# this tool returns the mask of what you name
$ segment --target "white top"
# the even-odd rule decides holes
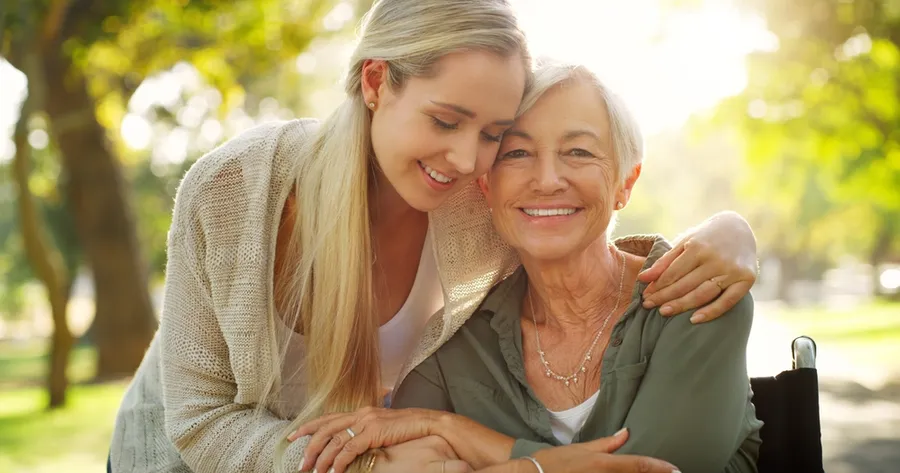
[[[551,428],[554,435],[563,445],[571,444],[573,438],[582,428],[593,408],[600,392],[596,391],[592,396],[582,403],[576,406],[566,410],[558,412],[548,410],[550,417]]]
[[[439,311],[443,305],[442,289],[439,278],[429,231],[426,235],[415,279],[407,299],[394,316],[379,329],[382,386],[385,394],[385,407],[389,406],[390,394],[404,365],[415,348],[430,317]],[[281,317],[277,317],[281,323],[276,324],[279,332],[279,343],[287,350],[282,371],[283,382],[278,410],[285,415],[300,411],[305,401],[305,385],[302,374],[302,365],[305,354],[305,339],[283,323]]]
[[[429,230],[426,237],[415,279],[408,298],[392,319],[379,328],[382,385],[388,393],[393,389],[403,367],[416,346],[429,319],[443,307],[442,289],[432,248],[431,234]]]

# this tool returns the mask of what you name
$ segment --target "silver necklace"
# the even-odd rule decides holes
[[[614,307],[605,318],[601,327],[595,336],[590,346],[586,352],[579,367],[571,374],[567,376],[561,375],[557,373],[550,367],[550,363],[545,358],[545,353],[541,348],[538,325],[537,324],[533,302],[530,296],[529,301],[531,312],[533,322],[535,326],[535,337],[537,350],[540,360],[544,367],[546,376],[557,380],[569,386],[571,382],[577,384],[578,378],[581,374],[586,372],[586,365],[592,358],[592,354],[594,349],[606,327],[611,317],[617,310],[619,306],[619,302],[624,285],[625,265],[625,255],[622,251],[622,268],[620,278],[620,283]]]

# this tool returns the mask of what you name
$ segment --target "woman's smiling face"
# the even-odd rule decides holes
[[[504,136],[496,162],[481,184],[491,209],[495,227],[502,238],[522,255],[543,260],[556,260],[577,254],[605,235],[618,202],[625,202],[631,187],[640,171],[640,165],[624,183],[620,178],[619,161],[614,154],[608,108],[599,91],[590,81],[576,76],[547,90]]]

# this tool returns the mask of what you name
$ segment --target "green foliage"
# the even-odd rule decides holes
[[[797,254],[805,252],[825,258],[847,253],[880,262],[900,250],[900,228],[891,222],[900,221],[900,36],[900,3],[892,0],[804,0],[788,2],[769,0],[746,0],[747,6],[764,15],[769,29],[779,38],[778,50],[754,53],[748,60],[749,81],[745,91],[717,107],[716,125],[739,128],[744,138],[746,155],[752,165],[746,188],[761,205],[750,214],[763,246],[777,253]]]
[[[57,24],[57,39],[47,47],[70,54],[78,70],[86,77],[99,123],[105,127],[124,168],[142,248],[155,276],[161,275],[165,264],[165,244],[174,194],[183,173],[194,160],[219,142],[202,140],[199,124],[188,124],[179,117],[200,98],[207,104],[198,123],[211,120],[223,127],[218,141],[255,123],[253,118],[275,105],[277,112],[271,118],[290,118],[296,111],[306,109],[307,95],[319,79],[297,73],[295,59],[313,43],[342,37],[354,23],[354,17],[339,28],[326,28],[323,19],[338,2],[334,0],[137,0],[14,0],[0,5],[0,54],[16,65],[19,57],[13,49],[13,39],[30,38],[29,47],[36,47],[48,28]],[[65,205],[64,174],[60,174],[58,150],[51,143],[46,149],[34,150],[35,160],[31,185],[49,226],[72,274],[76,274],[79,260],[78,246]],[[131,97],[144,81],[174,69],[198,74],[198,85],[184,88],[178,100],[170,106],[157,105],[142,115],[154,130],[149,149],[130,150],[122,140],[121,127]],[[5,167],[0,165],[0,192],[12,196],[4,201],[0,227],[0,314],[16,314],[21,308],[21,285],[32,279],[18,233],[13,184]],[[164,162],[154,159],[154,148],[176,131],[188,135],[188,158],[182,162]],[[354,2],[356,15],[368,7],[368,1]],[[59,22],[50,21],[54,11],[64,12]],[[226,121],[234,116],[249,117],[242,121]],[[39,120],[32,128],[48,129]]]

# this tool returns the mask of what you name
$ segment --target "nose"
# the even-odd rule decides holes
[[[540,157],[534,161],[534,167],[533,190],[541,194],[550,195],[563,191],[568,186],[568,182],[560,171],[559,162],[555,155],[551,156],[547,155],[552,153],[545,153],[545,155]]]
[[[473,139],[469,138],[460,138],[449,151],[446,156],[447,162],[452,166],[454,171],[461,175],[468,175],[474,172],[476,165],[478,149],[478,138]]]

